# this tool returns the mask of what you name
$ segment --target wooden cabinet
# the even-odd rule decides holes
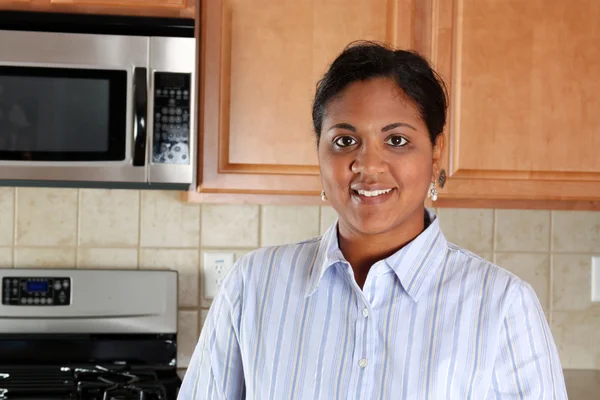
[[[439,200],[439,205],[520,206],[538,205],[547,208],[600,208],[600,57],[599,2],[595,0],[577,0],[569,2],[558,0],[499,1],[495,0],[427,0],[422,3],[415,17],[421,24],[417,29],[416,47],[429,56],[447,83],[451,97],[450,121],[446,133],[449,139],[445,168],[448,178]]]
[[[189,201],[213,201],[242,202],[247,201],[304,203],[319,202],[320,183],[316,148],[311,119],[311,104],[316,83],[335,56],[353,40],[364,39],[384,41],[400,47],[409,47],[412,39],[412,21],[411,2],[398,0],[307,0],[285,1],[259,0],[203,0],[201,14],[202,38],[200,58],[202,75],[200,121],[198,192],[188,194]]]
[[[186,195],[190,201],[317,203],[320,184],[310,110],[315,84],[333,58],[350,42],[357,39],[381,40],[402,48],[414,48],[429,57],[448,85],[451,103],[446,133],[448,140],[444,169],[447,178],[436,206],[600,209],[600,85],[600,30],[596,29],[600,14],[600,3],[594,0],[513,0],[332,0],[326,1],[208,0],[202,1],[201,91],[198,192]]]
[[[0,9],[51,12],[79,13],[92,14],[135,15],[145,16],[194,18],[196,15],[196,0],[0,0]]]

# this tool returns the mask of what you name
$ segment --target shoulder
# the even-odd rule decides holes
[[[466,285],[473,290],[473,295],[480,295],[488,297],[492,301],[500,302],[503,306],[508,306],[519,292],[526,291],[534,292],[530,285],[514,274],[507,270],[461,247],[448,242],[447,262],[450,266],[449,271],[455,278],[465,282]]]
[[[318,252],[322,237],[321,236],[294,243],[265,247],[254,250],[242,256],[234,265],[227,275],[223,282],[226,291],[232,295],[239,293],[250,287],[255,287],[260,283],[272,278],[283,270],[297,269],[308,271],[314,262]],[[299,275],[303,275],[301,270]]]

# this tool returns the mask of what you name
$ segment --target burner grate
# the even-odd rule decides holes
[[[165,387],[158,381],[156,373],[152,371],[147,371],[137,370],[133,372],[127,369],[111,369],[100,366],[93,368],[79,368],[74,370],[75,377],[77,381],[77,392],[80,398],[97,400],[167,400],[167,395]]]
[[[57,367],[44,367],[34,366],[12,367],[0,366],[0,399],[5,398],[16,398],[20,397],[35,398],[41,395],[48,396],[45,398],[76,399],[76,385],[72,374],[70,370]]]

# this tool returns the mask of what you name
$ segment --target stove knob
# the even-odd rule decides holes
[[[27,303],[27,299],[24,297],[23,296],[20,300],[21,304],[25,304]]]
[[[40,300],[40,304],[46,304],[46,298],[41,298]]]
[[[47,304],[49,304],[49,305],[53,304],[53,300],[52,298],[48,298],[47,300]]]
[[[38,298],[34,298],[34,304],[39,304],[40,303],[40,299]]]
[[[54,284],[54,289],[56,290],[60,290],[62,287],[60,282],[58,281],[57,280]]]
[[[17,279],[13,279],[12,283],[14,284],[12,285],[17,285],[18,284],[18,280]]]
[[[33,298],[29,297],[28,299],[27,297],[27,303],[29,304],[33,304]]]
[[[69,287],[69,281],[65,279],[64,281],[63,279],[63,286],[65,289]]]
[[[61,292],[59,295],[59,301],[62,303],[64,303],[66,299],[66,296],[64,292]]]
[[[13,295],[17,295],[18,294],[18,290],[17,288],[13,288],[12,291]]]

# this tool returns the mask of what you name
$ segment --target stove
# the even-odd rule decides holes
[[[115,270],[72,270],[0,269],[2,300],[0,307],[0,399],[50,400],[55,399],[112,400],[175,400],[181,383],[176,370],[177,336],[177,273],[173,271]]]

